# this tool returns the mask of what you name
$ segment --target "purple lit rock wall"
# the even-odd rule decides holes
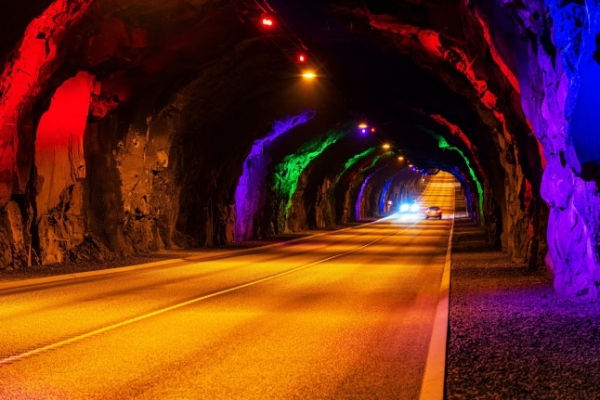
[[[366,218],[366,214],[365,209],[367,206],[367,196],[365,195],[368,183],[377,173],[381,171],[385,167],[380,167],[368,175],[366,177],[362,183],[361,186],[358,197],[355,204],[355,216],[357,220],[361,220]]]
[[[262,139],[256,140],[243,164],[243,171],[235,191],[236,222],[235,227],[235,241],[242,241],[263,235],[259,232],[255,232],[255,221],[258,214],[263,207],[265,201],[266,185],[269,165],[272,161],[269,151],[269,145],[282,135],[290,131],[295,127],[305,123],[314,118],[315,114],[314,110],[305,110],[297,115],[288,117],[275,122],[270,133]]]
[[[547,162],[541,186],[541,194],[550,207],[547,233],[548,251],[545,261],[549,269],[554,275],[554,285],[557,292],[568,297],[597,298],[600,281],[599,245],[600,241],[600,198],[598,190],[600,157],[600,121],[598,117],[600,80],[598,44],[600,4],[588,1],[583,2],[548,0],[529,0],[526,8],[514,8],[510,10],[519,22],[522,35],[533,38],[532,42],[517,49],[517,59],[529,61],[519,64],[519,77],[522,88],[522,105],[542,145]]]

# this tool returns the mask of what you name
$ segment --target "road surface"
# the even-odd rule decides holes
[[[0,283],[0,399],[418,399],[425,367],[451,225],[454,190],[453,178],[443,173],[435,176],[421,198],[423,205],[440,205],[444,210],[444,220],[423,220],[422,212],[412,218],[396,214],[375,223],[306,238],[284,244],[198,260],[179,260],[154,266],[116,270],[101,274],[90,274],[38,284],[20,283],[12,288]]]

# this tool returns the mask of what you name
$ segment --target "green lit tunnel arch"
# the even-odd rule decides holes
[[[330,224],[339,222],[343,223],[358,219],[366,213],[361,209],[363,202],[362,198],[365,188],[365,180],[369,180],[370,172],[389,163],[392,167],[399,150],[383,151],[377,140],[366,144],[363,148],[343,157],[337,155],[327,160],[330,164],[330,170],[325,172],[314,167],[330,151],[336,146],[341,146],[344,140],[352,140],[351,133],[355,131],[355,124],[349,123],[330,130],[326,133],[304,143],[292,153],[285,156],[274,166],[271,187],[274,202],[273,218],[277,233],[290,232],[313,228],[322,228],[313,220],[326,221]],[[470,179],[474,184],[478,195],[477,200],[480,212],[483,208],[483,190],[478,176],[469,159],[460,148],[450,145],[444,137],[429,129],[420,126],[416,127],[434,138],[439,149],[456,153],[464,163]],[[316,196],[318,189],[322,198],[325,185],[328,192],[325,199],[321,198],[318,207],[327,208],[327,218],[318,218],[311,213],[310,207],[316,208]],[[305,190],[311,180],[315,182],[311,190]],[[316,190],[314,185],[324,185]]]
[[[306,228],[318,228],[338,222],[341,217],[335,206],[348,197],[348,193],[340,195],[337,189],[342,186],[348,188],[348,183],[354,181],[358,172],[371,168],[383,155],[378,139],[362,140],[352,135],[355,130],[355,124],[349,123],[338,129],[334,129],[300,146],[295,152],[284,157],[274,168],[272,190],[276,205],[275,215],[280,224],[277,228],[279,232],[294,231]],[[325,218],[316,218],[314,208],[326,209],[328,223],[319,225],[315,219],[321,221]],[[319,163],[324,164],[319,168],[314,166]],[[310,181],[311,188],[307,189]]]
[[[470,181],[474,183],[477,194],[478,213],[481,223],[483,223],[483,218],[484,190],[478,175],[482,173],[482,171],[476,171],[476,169],[473,165],[469,157],[459,147],[450,145],[446,139],[441,135],[433,131],[422,126],[417,126],[418,129],[429,135],[436,140],[437,146],[440,150],[454,152],[460,156],[468,173],[464,174],[470,177]],[[455,177],[456,173],[450,171]],[[458,168],[458,170],[462,170],[462,168]]]

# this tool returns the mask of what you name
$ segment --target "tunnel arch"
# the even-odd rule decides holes
[[[4,66],[1,77],[0,120],[0,269],[77,258],[79,254],[113,255],[152,251],[163,247],[212,246],[235,241],[237,217],[236,191],[252,146],[273,129],[273,122],[312,108],[315,117],[272,146],[274,165],[323,133],[360,115],[377,127],[379,137],[410,153],[420,167],[451,171],[459,180],[489,240],[532,268],[545,266],[554,274],[557,291],[570,297],[598,297],[598,191],[598,172],[591,128],[596,125],[589,94],[596,66],[597,5],[541,0],[528,0],[524,3],[476,0],[469,2],[380,2],[338,1],[310,2],[270,0],[271,9],[284,24],[266,33],[256,22],[261,10],[255,2],[182,1],[140,3],[109,0],[47,1],[13,5],[17,13],[8,25],[20,31],[0,37]],[[364,171],[362,165],[373,153],[344,170],[342,164],[351,158],[330,153],[336,172],[323,174],[319,156],[304,170],[305,188],[292,197],[291,209],[303,209],[293,229],[367,218],[378,213],[375,198],[388,169],[380,159]],[[83,137],[82,155],[55,162],[41,150],[45,140],[44,126],[55,95],[60,95],[64,85],[81,74],[88,74],[90,105]],[[280,195],[270,190],[263,207],[251,213],[261,215],[251,233],[263,237],[280,231],[281,215],[265,222],[281,207],[271,201]],[[296,52],[303,51],[320,76],[312,85],[300,80]],[[85,174],[61,172],[51,185],[49,165],[65,171],[78,171],[83,158]],[[70,228],[61,230],[40,221],[68,221]],[[439,136],[426,138],[419,125]],[[571,226],[567,240],[559,227]],[[357,148],[348,152],[356,156],[368,148]],[[313,201],[329,205],[316,209]],[[237,232],[247,238],[251,229]]]
[[[344,200],[339,194],[339,186],[343,184],[345,178],[361,159],[368,159],[370,155],[376,151],[375,143],[379,140],[375,137],[360,138],[355,135],[355,122],[349,122],[347,134],[337,142],[325,150],[319,157],[314,160],[301,176],[303,182],[302,189],[294,195],[296,199],[295,203],[298,214],[306,216],[304,223],[296,226],[321,228],[332,227],[340,222],[340,215],[337,205]]]
[[[269,134],[262,138],[255,140],[250,151],[243,164],[243,171],[239,179],[235,192],[236,215],[235,240],[240,242],[261,236],[255,231],[255,221],[258,213],[264,206],[266,199],[263,194],[266,190],[266,179],[268,175],[268,168],[272,161],[269,146],[281,136],[290,132],[298,125],[306,123],[315,117],[315,110],[305,110],[300,113],[286,118],[275,121]]]

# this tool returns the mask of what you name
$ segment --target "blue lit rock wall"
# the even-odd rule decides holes
[[[541,1],[530,0],[526,9],[515,10],[522,34],[534,39],[531,44],[520,48],[519,59],[530,60],[519,65],[523,107],[534,128],[534,132],[543,145],[547,164],[543,174],[541,194],[550,207],[547,232],[548,246],[546,264],[555,277],[554,285],[558,293],[571,297],[597,298],[600,281],[599,243],[600,237],[600,199],[598,191],[598,170],[600,155],[600,119],[598,115],[600,80],[597,36],[600,30],[598,20],[600,6],[594,1],[561,1],[553,0]]]

